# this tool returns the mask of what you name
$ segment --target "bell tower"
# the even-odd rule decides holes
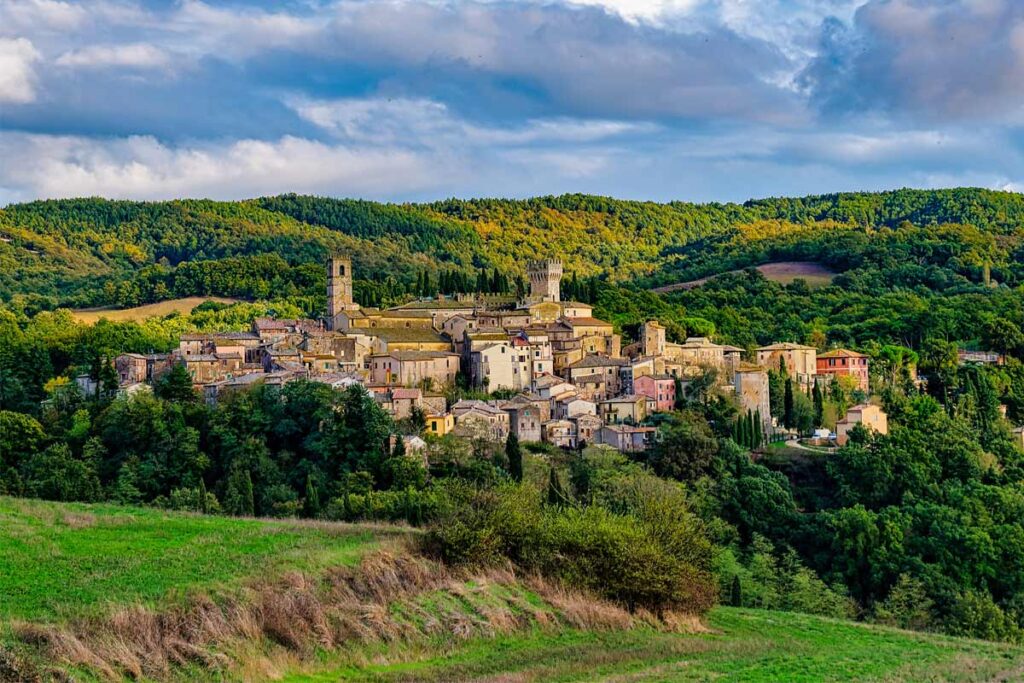
[[[327,327],[332,330],[337,329],[337,316],[344,311],[358,310],[359,306],[353,301],[352,269],[351,258],[333,255],[328,258],[327,265]]]

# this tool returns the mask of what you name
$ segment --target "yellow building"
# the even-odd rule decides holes
[[[426,416],[425,433],[439,436],[443,436],[453,431],[455,426],[454,416],[450,413],[430,415]]]
[[[887,414],[878,406],[870,404],[859,404],[850,408],[843,419],[836,424],[836,443],[840,446],[845,445],[848,441],[850,431],[858,424],[863,425],[866,429],[885,436],[888,432],[887,425]]]

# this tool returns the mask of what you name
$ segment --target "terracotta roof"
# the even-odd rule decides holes
[[[649,398],[643,395],[633,394],[629,394],[607,399],[600,403],[634,403],[641,400],[645,401]]]
[[[568,366],[569,369],[581,369],[597,367],[601,367],[616,366],[620,367],[629,363],[626,359],[601,356],[594,354],[589,354],[580,360]]]
[[[409,400],[414,400],[420,398],[422,394],[421,390],[416,388],[396,388],[391,391],[392,399]]]
[[[819,354],[816,357],[820,359],[823,358],[846,357],[859,358],[868,357],[868,355],[844,349],[835,349]]]
[[[393,328],[389,327],[367,328],[360,327],[351,331],[355,333],[378,337],[390,342],[447,342],[447,339],[432,329],[412,328]]]
[[[564,319],[569,325],[590,326],[605,326],[612,327],[611,323],[592,317],[568,317]]]
[[[615,432],[628,433],[652,433],[658,431],[653,427],[637,427],[626,425],[605,425],[603,429],[608,429]]]
[[[778,342],[767,346],[758,348],[757,351],[796,350],[815,350],[815,348],[810,346],[789,342]]]

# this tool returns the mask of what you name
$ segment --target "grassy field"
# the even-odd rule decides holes
[[[289,683],[324,683],[336,681],[833,681],[980,681],[1024,679],[1024,648],[903,631],[790,613],[716,608],[703,624],[690,616],[662,622],[501,569],[467,576],[413,555],[388,539],[413,533],[404,528],[221,518],[106,505],[65,505],[0,497],[0,680],[22,680],[17,673],[4,679],[6,660],[69,672],[79,681],[100,681],[123,676],[149,680],[285,681]]]
[[[793,261],[786,261],[765,264],[755,267],[763,274],[766,279],[788,285],[797,279],[804,279],[811,288],[822,287],[831,283],[836,274],[821,264],[815,262]],[[703,285],[716,275],[705,278],[658,287],[652,290],[659,293],[667,293],[675,291],[691,289]]]
[[[194,308],[207,301],[213,301],[227,304],[236,303],[236,299],[220,297],[190,297],[159,302],[126,309],[119,309],[107,307],[73,310],[73,315],[78,321],[88,324],[92,324],[103,318],[116,322],[127,321],[139,321],[152,317],[161,317],[176,312],[188,315]]]
[[[380,663],[340,666],[328,672],[287,676],[286,683],[332,683],[336,681],[677,681],[819,682],[830,681],[1016,681],[1024,678],[1024,649],[1006,645],[914,633],[790,613],[718,608],[709,615],[707,633],[681,635],[647,629],[601,632],[570,630],[474,640],[454,647],[440,645],[410,661],[386,661],[396,655],[383,650],[377,654]]]
[[[375,544],[386,531],[350,525],[309,524],[208,517],[108,505],[58,504],[0,497],[0,620],[14,618],[39,622],[60,621],[79,616],[101,613],[110,606],[139,603],[152,606],[187,591],[230,587],[251,576],[262,576],[295,568],[311,570],[334,565],[350,565]]]

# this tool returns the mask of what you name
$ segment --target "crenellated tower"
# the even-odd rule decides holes
[[[527,266],[527,271],[530,282],[531,298],[540,301],[560,302],[560,282],[563,272],[562,262],[557,259],[547,259],[545,260],[530,261]]]

